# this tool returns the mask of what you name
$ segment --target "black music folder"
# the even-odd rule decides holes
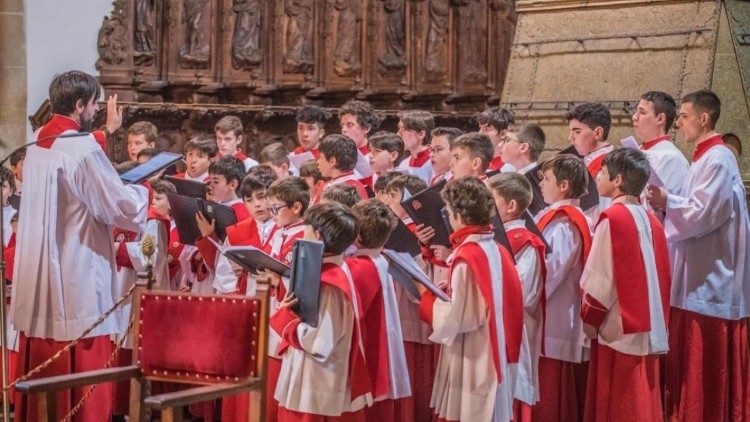
[[[137,184],[142,182],[160,171],[169,167],[183,158],[181,154],[174,153],[172,152],[162,151],[147,161],[124,173],[119,177],[123,182],[129,184]]]
[[[9,205],[13,207],[16,210],[20,210],[21,195],[15,194],[11,196],[10,196],[8,200]]]
[[[504,225],[500,219],[499,214],[496,209],[492,222],[494,236],[493,237],[496,242],[506,248],[507,251],[509,252],[515,263],[515,260],[512,249],[510,245]]]
[[[417,256],[421,254],[421,247],[415,234],[405,225],[401,219],[397,219],[397,226],[390,235],[384,246],[386,250],[387,248],[398,252],[404,252],[408,253],[412,256]]]
[[[388,249],[383,249],[383,256],[389,261],[389,273],[395,281],[402,285],[409,295],[416,299],[420,298],[419,291],[414,283],[415,281],[421,284],[440,299],[445,302],[450,300],[447,294],[434,284],[427,274],[420,268],[412,256],[407,253],[393,251]]]
[[[166,180],[174,184],[177,191],[177,194],[193,198],[205,199],[208,188],[206,184],[200,181],[198,181],[170,176],[165,176],[165,180]]]
[[[291,273],[289,283],[289,291],[294,293],[299,302],[291,309],[307,324],[314,327],[318,326],[318,320],[320,285],[320,278],[324,248],[323,242],[301,239],[296,241],[293,247],[293,254],[291,264]]]
[[[284,277],[289,277],[291,269],[287,265],[280,261],[273,258],[262,250],[252,246],[232,246],[224,247],[209,237],[209,239],[223,255],[233,262],[237,264],[247,271],[252,274],[257,274],[259,270],[268,269]]]
[[[549,254],[552,250],[551,246],[549,244],[538,227],[531,213],[527,210],[520,218],[524,220],[525,226],[528,230],[540,238],[545,245],[546,249],[545,250],[545,254]]]
[[[201,236],[196,220],[196,213],[201,212],[209,221],[216,220],[215,228],[217,237],[223,242],[226,237],[226,228],[237,223],[236,216],[233,209],[224,205],[202,199],[180,195],[168,194],[167,196],[170,206],[171,213],[173,217],[182,243],[194,245],[196,240]]]
[[[417,224],[422,224],[431,227],[435,230],[435,236],[431,239],[430,244],[439,245],[450,247],[449,235],[450,231],[445,222],[442,212],[445,204],[440,195],[446,183],[444,180],[435,185],[420,192],[402,201],[401,203],[405,211],[412,219]]]

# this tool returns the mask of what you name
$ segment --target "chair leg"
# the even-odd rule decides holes
[[[147,409],[143,406],[143,402],[148,395],[148,390],[147,385],[149,381],[145,378],[139,377],[131,378],[131,381],[129,411],[129,422],[139,422],[146,421],[147,417],[146,413]]]
[[[183,406],[177,407],[171,407],[161,410],[161,422],[183,422]]]
[[[38,394],[37,399],[37,418],[39,422],[57,422],[56,413],[56,393],[51,391],[45,391]]]

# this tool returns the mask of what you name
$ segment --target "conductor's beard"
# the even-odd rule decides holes
[[[80,122],[81,132],[90,132],[93,130],[94,120],[93,118],[90,119],[86,119],[82,117]]]

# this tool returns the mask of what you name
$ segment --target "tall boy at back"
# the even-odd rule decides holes
[[[354,174],[354,170],[357,160],[357,147],[354,141],[346,136],[342,135],[329,135],[320,142],[320,155],[318,159],[318,165],[322,176],[331,179],[323,185],[316,193],[313,203],[317,203],[320,193],[327,187],[334,184],[342,183],[346,183],[355,187],[362,198],[367,198],[368,195],[363,185]]]
[[[432,177],[432,168],[430,160],[429,146],[431,139],[431,132],[435,127],[434,119],[432,114],[426,111],[418,110],[407,110],[398,113],[399,120],[398,125],[398,134],[403,140],[406,149],[410,154],[409,160],[403,163],[400,169],[420,178],[428,184]]]
[[[505,172],[514,171],[513,166],[505,162],[502,157],[500,151],[501,144],[507,132],[508,127],[516,122],[513,113],[506,109],[499,107],[492,107],[477,115],[476,118],[479,124],[479,128],[478,132],[486,135],[490,139],[493,149],[493,157],[488,167],[488,171],[492,173]]]
[[[222,118],[217,122],[214,128],[215,135],[220,157],[232,157],[236,158],[242,162],[246,172],[252,167],[258,165],[258,162],[247,156],[240,148],[244,135],[244,128],[242,122],[239,117],[230,115]]]
[[[318,146],[320,141],[325,135],[325,124],[331,117],[331,113],[320,107],[313,105],[306,105],[297,109],[295,116],[297,127],[296,131],[298,141],[300,145],[293,150],[291,154],[302,154],[309,151],[312,155],[312,158],[317,159],[319,156]]]
[[[207,183],[209,178],[208,169],[210,162],[214,160],[218,153],[218,148],[215,140],[204,135],[199,135],[189,140],[186,146],[186,161],[187,167],[186,172],[177,174],[176,177],[205,182]]]
[[[651,170],[645,155],[636,149],[621,149],[607,155],[597,182],[598,194],[613,200],[613,205],[603,211],[594,232],[591,251],[580,282],[583,298],[581,313],[586,334],[592,341],[584,421],[616,421],[621,420],[664,421],[660,390],[659,355],[668,351],[667,323],[670,283],[669,256],[663,228],[654,215],[643,208],[638,200],[649,178]]]
[[[506,134],[505,140],[500,147],[501,155],[504,161],[514,167],[516,172],[525,176],[531,185],[533,195],[532,200],[528,207],[531,214],[535,215],[547,206],[543,199],[539,185],[540,179],[538,175],[538,171],[539,167],[537,161],[545,146],[546,138],[542,129],[538,125],[533,125],[510,126]]]
[[[451,144],[457,137],[462,135],[463,133],[460,129],[452,127],[437,127],[431,131],[431,139],[429,148],[430,152],[430,161],[433,171],[433,175],[427,185],[433,186],[443,180],[450,180],[452,176],[450,172],[451,155],[450,148]]]

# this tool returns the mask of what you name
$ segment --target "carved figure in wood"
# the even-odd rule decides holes
[[[362,0],[335,0],[334,7],[339,12],[336,36],[337,40],[334,52],[334,70],[337,75],[345,77],[355,75],[361,70],[360,49],[360,25],[359,4]]]
[[[208,66],[209,48],[209,41],[208,26],[203,22],[206,17],[205,7],[208,0],[185,0],[182,17],[182,23],[184,30],[184,39],[179,52],[180,65],[185,68],[204,68]]]
[[[232,44],[232,64],[235,69],[244,69],[261,64],[263,59],[263,51],[261,41],[263,13],[263,1],[259,0],[233,0],[233,10],[236,16]]]
[[[496,43],[497,59],[497,65],[496,69],[498,89],[501,89],[504,82],[512,47],[513,39],[517,22],[517,16],[515,12],[515,4],[514,0],[490,0],[489,4],[495,20],[495,33],[494,38]]]
[[[134,59],[136,65],[148,65],[152,64],[155,57],[156,35],[156,28],[155,24],[156,18],[156,6],[154,0],[136,0],[135,5],[134,46]]]
[[[460,48],[458,48],[459,64],[459,69],[463,70],[461,79],[465,82],[485,82],[487,79],[487,72],[486,68],[487,61],[486,40],[487,26],[486,17],[483,13],[483,9],[482,0],[459,0],[461,6],[460,11],[459,27],[458,31]]]
[[[380,56],[378,60],[379,66],[379,72],[384,76],[399,76],[403,74],[406,67],[405,50],[405,25],[404,0],[384,0],[384,9],[386,14],[385,41],[385,53]]]
[[[311,73],[313,68],[312,45],[312,26],[313,0],[285,0],[284,7],[286,18],[285,51],[283,59],[283,69],[284,73]]]
[[[448,24],[450,8],[449,0],[430,0],[428,6],[429,20],[425,46],[423,66],[425,80],[431,82],[443,80],[446,76],[448,39]]]

